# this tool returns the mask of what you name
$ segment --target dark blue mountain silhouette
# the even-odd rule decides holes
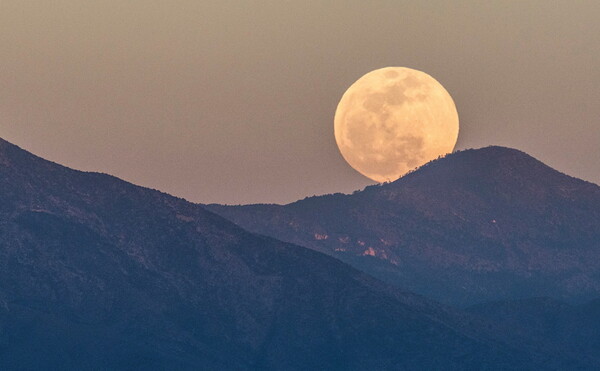
[[[545,296],[571,301],[587,300],[600,297],[600,187],[558,172],[520,151],[502,147],[489,147],[481,149],[462,151],[432,162],[392,183],[368,187],[351,195],[336,194],[309,198],[287,205],[259,205],[237,206],[207,205],[209,209],[229,219],[246,229],[327,253],[385,281],[446,303],[468,305],[487,301]]]
[[[126,369],[289,370],[510,369],[538,369],[558,364],[534,350],[521,350],[497,340],[468,317],[423,298],[388,286],[322,253],[248,232],[195,204],[102,174],[78,172],[42,159],[0,139],[0,368],[4,370],[23,369]]]

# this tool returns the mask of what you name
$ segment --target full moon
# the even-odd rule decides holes
[[[350,86],[341,99],[336,110],[334,122],[334,131],[337,144],[342,155],[353,168],[365,176],[377,182],[394,181],[410,171],[430,161],[453,151],[458,136],[459,126],[458,114],[452,98],[442,85],[431,76],[421,71],[403,67],[387,67],[367,73]]]

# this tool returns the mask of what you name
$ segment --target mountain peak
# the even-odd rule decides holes
[[[519,168],[531,166],[538,166],[549,167],[530,155],[520,150],[512,148],[500,146],[489,146],[484,148],[462,150],[449,155],[445,158],[454,161],[460,161],[472,166],[487,166],[491,167],[495,165],[498,166],[509,166],[513,168]]]
[[[456,153],[473,153],[475,152],[488,154],[492,155],[496,157],[503,156],[521,156],[532,157],[524,152],[520,150],[514,148],[496,145],[489,145],[491,146],[482,147],[477,149],[471,148],[463,150],[456,151]]]
[[[392,183],[382,185],[387,189],[396,189],[410,187],[420,187],[439,191],[457,186],[470,189],[488,187],[510,190],[514,192],[520,189],[538,190],[544,193],[548,190],[560,188],[567,189],[573,188],[574,185],[587,187],[598,188],[594,184],[566,175],[548,166],[525,152],[516,149],[498,146],[490,146],[482,148],[458,151],[428,163]]]
[[[482,148],[460,151],[431,162],[392,183],[370,186],[351,195],[331,195],[312,198],[281,206],[208,207],[213,211],[252,231],[295,243],[334,255],[384,280],[449,303],[465,304],[490,300],[554,294],[559,299],[593,298],[600,293],[600,286],[595,275],[600,271],[600,248],[600,187],[558,172],[522,151],[498,146]]]
[[[538,166],[542,166],[549,169],[548,167],[538,160],[524,152],[513,148],[498,146],[490,146],[477,149],[470,149],[458,151],[424,165],[421,169],[426,169],[433,165],[433,167],[453,167],[460,166],[460,168],[466,170],[470,169],[479,171],[484,170],[497,171],[500,166],[504,168],[508,167],[515,168],[527,167],[533,165]]]

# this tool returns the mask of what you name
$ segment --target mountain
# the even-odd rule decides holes
[[[416,295],[393,288],[324,254],[249,232],[195,204],[103,174],[78,172],[42,159],[0,139],[0,368],[4,370],[23,369],[78,369],[279,370],[338,369],[349,370],[452,369],[529,369],[552,368],[553,359],[534,350],[522,351],[495,340],[493,335],[480,331],[473,319]]]
[[[549,353],[559,353],[580,359],[585,368],[597,368],[600,363],[600,300],[597,299],[583,304],[573,305],[545,297],[516,300],[492,302],[477,305],[467,308],[468,312],[494,324],[501,329],[506,329],[503,338],[522,339],[524,345],[534,342],[544,349]]]
[[[555,171],[532,157],[518,150],[494,146],[481,149],[461,151],[430,163],[392,183],[368,187],[351,195],[336,194],[309,198],[287,205],[255,205],[237,206],[209,205],[205,206],[248,230],[311,248],[336,257],[385,281],[443,302],[464,306],[494,300],[547,296],[570,301],[586,300],[600,297],[600,187]]]

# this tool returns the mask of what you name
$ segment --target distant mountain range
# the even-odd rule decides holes
[[[149,189],[136,186],[107,175],[74,171],[35,156],[0,139],[0,369],[98,369],[315,370],[484,369],[543,368],[563,362],[531,349],[520,349],[484,330],[473,318],[416,295],[393,288],[322,253],[248,232],[195,204]]]
[[[521,151],[500,147],[488,147],[482,149],[461,151],[430,163],[392,183],[372,186],[351,195],[336,194],[309,198],[286,205],[256,205],[238,206],[206,205],[207,209],[225,217],[248,230],[307,247],[336,257],[382,280],[443,302],[462,306],[491,301],[546,296],[569,301],[583,301],[600,297],[600,187],[558,172]]]
[[[308,236],[306,246],[338,256],[397,284],[389,285],[320,252],[248,231],[196,204],[102,174],[80,172],[46,161],[0,139],[0,370],[46,369],[185,370],[472,370],[518,370],[599,369],[600,331],[597,300],[576,306],[550,299],[499,301],[457,310],[397,287],[412,287],[423,293],[440,293],[435,284],[453,291],[447,297],[462,303],[512,293],[503,278],[514,279],[522,295],[533,293],[520,273],[535,270],[542,288],[555,287],[562,296],[572,291],[572,297],[593,297],[598,279],[593,276],[597,248],[598,187],[554,172],[518,151],[497,148],[469,151],[435,162],[395,183],[373,187],[349,196],[337,195],[312,198],[287,206],[211,207],[212,210],[255,218],[255,225],[269,226],[281,233],[293,229],[296,241]],[[494,164],[496,171],[474,168],[482,177],[466,180],[468,164]],[[537,265],[515,262],[517,256],[533,261],[534,251],[540,255]],[[496,287],[492,285],[488,263],[497,265]],[[459,285],[461,279],[471,286],[461,291]],[[451,236],[462,236],[450,246]],[[483,261],[479,274],[475,261]],[[431,269],[417,275],[416,268]],[[430,276],[418,285],[415,279]],[[528,236],[528,243],[514,244]],[[542,246],[530,241],[546,241]]]

